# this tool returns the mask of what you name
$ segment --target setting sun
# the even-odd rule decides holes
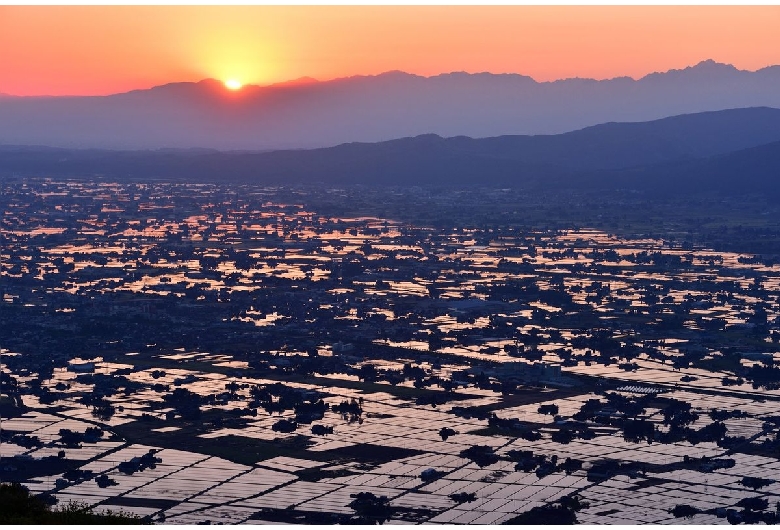
[[[241,88],[243,84],[239,81],[235,79],[229,79],[224,82],[224,83],[226,87],[227,88],[231,90],[237,90]]]

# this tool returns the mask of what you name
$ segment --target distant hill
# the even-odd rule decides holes
[[[725,153],[780,140],[780,109],[764,107],[726,110],[676,116],[647,122],[631,123],[607,123],[559,135],[509,136],[482,139],[452,138],[443,141],[452,149],[477,155],[507,158],[534,164],[550,164],[574,170],[593,169],[612,169],[704,157]]]
[[[376,143],[349,143],[330,148],[265,152],[223,152],[205,149],[132,151],[80,150],[34,146],[0,146],[0,175],[29,175],[71,177],[100,175],[112,178],[156,178],[273,184],[323,183],[328,185],[477,186],[557,187],[571,189],[622,188],[664,192],[704,190],[730,192],[761,190],[773,194],[780,193],[780,109],[752,108],[682,115],[644,123],[609,123],[559,135],[537,136],[507,136],[479,139],[425,135]]]
[[[731,195],[750,193],[759,193],[767,196],[780,197],[780,142],[774,142],[769,144],[753,147],[722,155],[671,164],[659,164],[610,172],[592,173],[582,181],[590,181],[592,186],[608,186],[646,190],[664,194],[677,193],[683,195],[688,195],[704,192],[715,192]]]
[[[355,141],[376,142],[431,133],[446,137],[557,134],[607,122],[640,122],[688,113],[761,106],[780,107],[780,65],[749,72],[710,60],[688,68],[652,74],[637,80],[625,77],[607,80],[573,79],[542,83],[518,74],[452,73],[426,77],[391,71],[377,76],[359,76],[320,82],[306,78],[264,87],[247,86],[236,92],[228,91],[219,80],[206,80],[195,83],[173,83],[148,89],[100,97],[0,97],[0,144],[39,145],[78,148],[140,149],[201,147],[228,150],[261,150],[324,147]]]

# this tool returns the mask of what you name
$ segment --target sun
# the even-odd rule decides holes
[[[228,89],[233,90],[238,90],[243,86],[241,82],[235,79],[229,79],[224,82],[224,84]]]

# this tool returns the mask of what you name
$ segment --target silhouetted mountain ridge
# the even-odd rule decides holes
[[[420,185],[554,187],[565,189],[620,188],[667,192],[677,190],[738,191],[746,186],[774,194],[780,191],[776,181],[780,171],[780,109],[761,107],[683,115],[643,123],[607,123],[564,134],[544,136],[507,136],[477,139],[462,136],[447,138],[429,134],[376,143],[348,143],[330,148],[265,152],[221,152],[208,149],[161,149],[142,151],[79,150],[21,146],[0,146],[0,172],[6,174],[61,176],[92,176],[98,174],[113,178],[170,178],[190,180],[247,181],[268,184],[322,183],[336,185]]]
[[[606,123],[563,134],[527,136],[515,135],[476,139],[463,136],[448,138],[430,134],[378,143],[361,143],[347,144],[361,146],[365,152],[394,152],[399,155],[402,150],[406,150],[405,155],[420,149],[456,152],[473,156],[517,161],[533,165],[554,166],[573,170],[614,169],[673,161],[699,158],[725,153],[780,140],[780,109],[761,107],[681,115],[648,122],[632,123]],[[346,147],[342,145],[331,149],[345,151]]]
[[[758,193],[776,197],[780,196],[780,141],[748,148],[725,154],[682,162],[661,164],[621,170],[599,174],[591,172],[592,184],[598,186],[615,186],[645,190],[657,193],[688,195],[704,192],[716,192],[729,195],[737,195],[747,193]]]
[[[758,106],[780,107],[780,68],[771,66],[752,73],[709,60],[688,68],[651,74],[637,80],[621,77],[601,81],[575,78],[542,83],[520,74],[502,74],[453,72],[427,77],[396,71],[370,76],[354,76],[328,81],[304,80],[267,86],[246,86],[237,91],[229,91],[220,80],[209,79],[194,83],[172,83],[148,89],[97,97],[3,97],[0,101],[0,144],[38,144],[64,147],[129,149],[205,147],[226,150],[258,150],[323,147],[356,141],[375,142],[430,133],[445,137],[464,136],[479,138],[509,135],[559,134],[606,122],[640,122],[689,113]]]

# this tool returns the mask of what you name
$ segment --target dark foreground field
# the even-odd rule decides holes
[[[768,195],[714,193],[658,196],[643,190],[576,190],[515,188],[270,186],[143,180],[21,178],[0,179],[0,301],[3,417],[1,482],[21,482],[32,491],[101,510],[125,511],[155,522],[432,523],[661,523],[776,522],[780,490],[780,422],[776,411],[780,396],[780,230],[776,206]]]

